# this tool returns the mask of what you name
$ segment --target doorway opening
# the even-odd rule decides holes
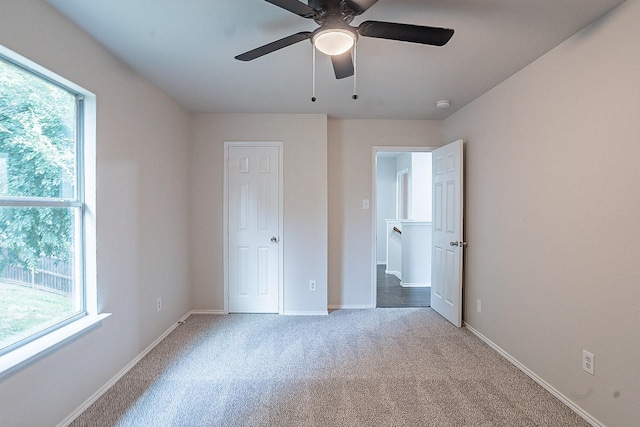
[[[374,245],[373,286],[374,306],[382,308],[401,307],[429,307],[431,294],[432,184],[432,169],[431,148],[407,147],[373,147],[373,187],[374,191],[373,218],[373,239]]]

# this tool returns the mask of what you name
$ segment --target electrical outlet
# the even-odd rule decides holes
[[[582,362],[582,366],[583,370],[592,375],[596,375],[594,374],[595,364],[595,359],[593,354],[585,350],[583,350]]]
[[[310,280],[309,283],[309,290],[312,291],[316,291],[316,280]]]
[[[157,298],[157,310],[158,312],[161,311],[162,307],[162,300],[161,298]]]
[[[482,308],[481,305],[481,300],[477,299],[477,303],[476,308],[478,313],[481,313]]]

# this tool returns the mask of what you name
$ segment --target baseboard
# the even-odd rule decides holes
[[[328,311],[285,311],[281,314],[285,315],[292,316],[324,316],[328,315]]]
[[[401,277],[401,272],[392,270],[385,270],[385,274],[393,275],[400,280],[402,280]]]
[[[343,310],[352,309],[369,309],[376,308],[370,305],[355,305],[343,304],[339,304],[337,305],[329,305],[328,308],[330,310],[338,310],[345,309]]]
[[[223,311],[225,310],[192,310],[189,314],[197,314],[216,315],[220,315],[227,314]]]
[[[189,312],[181,318],[129,363],[104,385],[68,416],[57,425],[57,427],[67,427],[89,407],[105,393],[119,380],[127,373],[143,358],[178,326],[186,320],[193,312]]]
[[[429,283],[409,283],[401,282],[400,285],[402,287],[431,287],[431,284]]]
[[[595,427],[604,427],[606,426],[596,419],[574,402],[532,371],[488,338],[466,323],[463,325],[472,333],[484,342],[524,373],[549,392],[586,421]]]

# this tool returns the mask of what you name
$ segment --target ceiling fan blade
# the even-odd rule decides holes
[[[291,45],[310,38],[312,32],[300,32],[289,36],[246,52],[235,57],[235,59],[243,61],[250,61],[257,58]]]
[[[280,7],[293,13],[305,18],[312,18],[315,12],[314,9],[309,6],[308,5],[297,0],[264,0],[270,3]]]
[[[331,58],[336,78],[336,79],[340,79],[348,77],[354,75],[354,67],[351,55],[351,50],[343,54],[331,56]]]
[[[379,0],[343,0],[344,5],[349,9],[355,12],[355,16],[359,15],[365,12]]]
[[[367,37],[381,38],[386,39],[425,44],[439,46],[443,46],[450,40],[454,33],[453,29],[412,25],[375,21],[365,21],[357,29],[359,35]]]

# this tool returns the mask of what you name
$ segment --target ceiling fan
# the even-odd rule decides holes
[[[349,25],[355,17],[363,14],[379,0],[308,0],[308,5],[297,0],[264,0],[307,19],[313,19],[320,27],[312,32],[300,32],[262,46],[239,55],[234,58],[243,61],[250,61],[304,40],[310,39],[315,49],[331,57],[336,78],[341,79],[354,75],[354,65],[351,53],[357,41],[359,36],[394,40],[438,46],[443,46],[450,40],[454,33],[452,29],[386,22],[374,21],[366,21],[355,27]]]

